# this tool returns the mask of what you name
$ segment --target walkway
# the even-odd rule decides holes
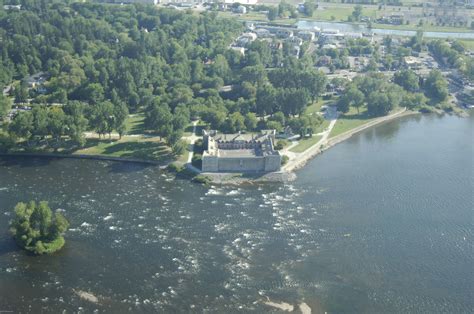
[[[338,116],[337,109],[331,106],[332,107],[328,107],[325,118],[330,121],[329,125],[324,131],[315,135],[321,136],[321,139],[316,143],[303,152],[299,153],[291,152],[290,149],[299,143],[295,143],[284,149],[281,153],[284,155],[288,155],[289,159],[288,163],[282,167],[282,171],[289,171],[293,170],[295,165],[300,163],[303,161],[308,159],[312,156],[319,152],[321,145],[325,144],[333,128],[337,121]]]

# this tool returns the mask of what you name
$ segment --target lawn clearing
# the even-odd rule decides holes
[[[322,136],[313,135],[312,137],[307,138],[300,140],[298,144],[289,150],[292,152],[297,153],[301,153],[305,151],[309,148],[316,144],[322,137]]]

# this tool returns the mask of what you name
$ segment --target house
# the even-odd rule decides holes
[[[404,57],[403,61],[405,66],[413,70],[417,70],[421,68],[423,64],[423,63],[419,58],[411,56],[406,56],[408,57]]]
[[[257,35],[254,33],[245,33],[236,39],[236,41],[235,45],[238,47],[245,47],[252,42],[257,39]]]
[[[239,5],[238,7],[234,9],[234,12],[240,14],[246,14],[247,12],[247,8],[245,6]]]
[[[298,37],[305,41],[310,41],[310,42],[314,40],[315,38],[315,33],[310,31],[301,31],[298,33]]]
[[[303,44],[303,40],[301,38],[297,37],[291,37],[287,39],[286,38],[286,42],[287,42],[295,46],[299,46],[298,47],[302,45]]]
[[[267,38],[272,37],[272,35],[268,29],[263,28],[259,28],[254,31],[258,38]]]
[[[263,130],[258,134],[220,134],[213,130],[208,132],[204,131],[203,141],[205,150],[202,156],[202,172],[233,172],[244,173],[253,172],[255,173],[279,171],[281,166],[281,156],[279,152],[274,149],[275,135],[275,130]]]
[[[16,10],[21,10],[22,5],[4,5],[3,7],[5,11]]]
[[[293,31],[287,29],[281,28],[278,29],[277,28],[275,33],[277,37],[282,38],[290,38],[294,36],[294,35]]]

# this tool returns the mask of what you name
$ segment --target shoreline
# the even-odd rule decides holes
[[[97,160],[108,161],[125,162],[147,164],[157,166],[161,169],[164,169],[169,165],[166,163],[150,160],[142,159],[130,159],[118,157],[113,157],[98,155],[73,154],[49,153],[0,153],[0,157],[23,157],[46,158],[58,158],[81,159]]]
[[[282,171],[289,172],[293,172],[304,167],[306,163],[321,153],[338,144],[348,139],[354,135],[365,130],[377,125],[397,119],[403,117],[417,114],[421,113],[404,109],[404,110],[394,113],[388,116],[384,116],[371,121],[352,129],[328,139],[326,142],[318,146],[311,147],[300,155],[296,157],[296,159],[292,161],[290,160],[286,165],[282,167]]]
[[[300,169],[306,165],[312,159],[324,151],[348,139],[354,135],[371,127],[403,117],[420,113],[404,109],[388,116],[381,117],[328,139],[323,143],[309,148],[294,159],[282,167],[280,171],[261,174],[218,173],[196,173],[196,175],[202,175],[210,179],[211,183],[218,184],[231,184],[231,185],[248,183],[269,182],[289,182],[296,179],[295,171]],[[59,158],[82,159],[135,163],[146,164],[156,166],[163,170],[174,162],[161,162],[143,159],[130,159],[97,155],[73,154],[47,153],[0,153],[0,157],[23,157],[46,158]]]

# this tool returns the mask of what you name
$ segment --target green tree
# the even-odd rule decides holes
[[[1,120],[7,115],[11,108],[12,102],[11,104],[11,100],[7,97],[0,93],[0,120]]]
[[[32,201],[28,204],[22,203],[18,203],[15,207],[14,211],[15,215],[13,220],[10,225],[10,230],[18,245],[24,249],[38,255],[43,254],[50,254],[56,252],[64,246],[65,242],[63,235],[69,227],[69,223],[61,213],[53,213],[47,202],[42,201],[38,203]]]
[[[355,86],[351,86],[346,92],[346,96],[349,100],[350,101],[350,105],[357,108],[358,115],[360,112],[360,107],[362,107],[364,103],[365,98],[363,93],[356,88]]]
[[[359,5],[359,4],[355,6],[353,11],[351,15],[352,19],[355,21],[359,21],[362,15],[363,6]]]
[[[20,103],[26,103],[28,99],[29,96],[28,91],[28,87],[26,82],[24,81],[23,80],[20,84],[15,87],[14,92],[15,102]]]
[[[34,120],[32,112],[21,112],[16,115],[13,120],[9,125],[9,132],[16,137],[25,139],[29,141],[33,131],[33,122]]]
[[[245,126],[245,128],[250,131],[255,129],[257,126],[258,121],[257,118],[256,114],[252,112],[248,112],[245,116],[245,122],[244,120]]]
[[[382,116],[388,114],[393,108],[393,104],[390,100],[386,93],[379,91],[374,91],[369,95],[367,103],[368,111],[369,115],[374,116]]]
[[[278,7],[272,6],[270,8],[269,6],[267,17],[269,21],[273,21],[278,17],[279,13]]]
[[[447,99],[448,93],[448,85],[446,80],[443,76],[439,70],[432,70],[426,80],[424,84],[424,88],[426,96],[435,102],[441,102]]]
[[[419,87],[419,78],[415,72],[411,70],[401,70],[403,71],[396,72],[394,75],[394,82],[402,87],[406,90],[410,92],[414,92],[418,91]]]

